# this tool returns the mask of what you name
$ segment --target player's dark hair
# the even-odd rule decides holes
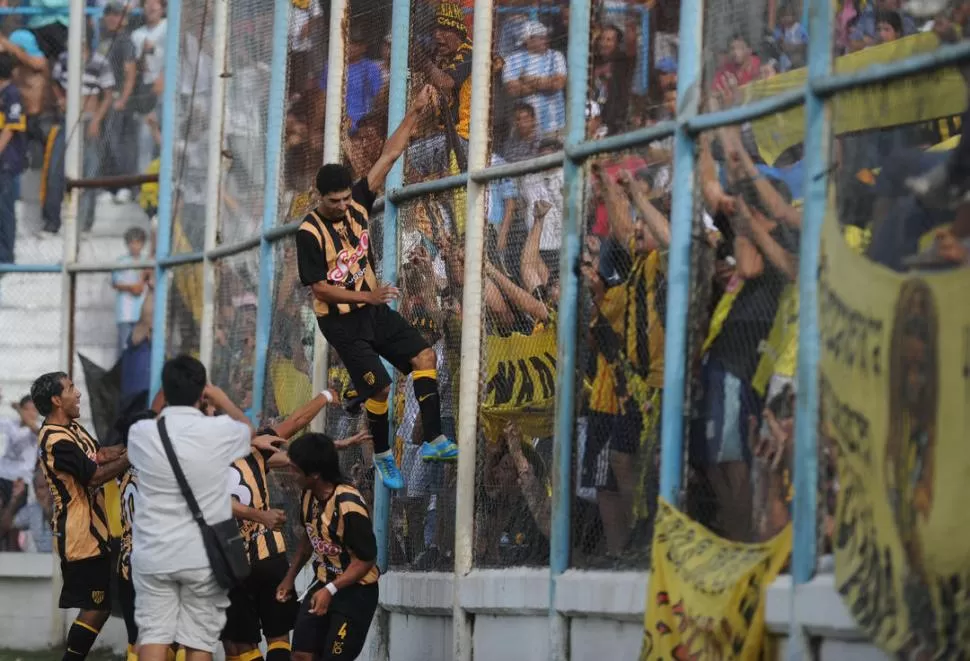
[[[162,388],[166,403],[175,406],[195,406],[200,400],[207,383],[207,376],[205,367],[199,360],[187,355],[181,355],[166,362],[162,371]]]
[[[288,454],[290,461],[306,475],[316,474],[324,481],[335,485],[345,483],[340,467],[339,456],[333,441],[330,437],[322,433],[308,433],[295,440],[289,445]]]
[[[53,397],[58,397],[62,395],[64,388],[63,380],[67,378],[67,374],[60,371],[44,374],[36,379],[31,386],[30,397],[33,401],[39,413],[46,417],[53,411]]]
[[[0,55],[0,80],[8,80],[12,78],[14,69],[17,65],[17,61],[13,55],[7,52],[2,52]]]
[[[31,396],[29,395],[25,395],[20,399],[19,403],[19,407],[23,408],[25,406],[32,401]]]
[[[128,437],[131,426],[140,420],[153,419],[157,417],[157,413],[153,410],[147,407],[149,399],[149,390],[142,390],[134,396],[130,398],[126,406],[120,411],[119,416],[114,426],[114,430],[115,436],[121,443],[127,447],[128,443]]]
[[[348,190],[352,187],[352,176],[350,170],[344,166],[339,164],[326,164],[319,169],[316,176],[316,187],[321,196],[325,196],[332,193]]]

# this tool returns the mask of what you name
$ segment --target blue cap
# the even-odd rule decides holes
[[[664,57],[657,61],[655,67],[662,73],[667,74],[676,73],[678,68],[677,62],[674,58],[667,56],[669,57]]]
[[[9,41],[26,52],[30,57],[39,57],[44,55],[40,48],[34,33],[29,30],[23,29],[17,29],[10,34]]]

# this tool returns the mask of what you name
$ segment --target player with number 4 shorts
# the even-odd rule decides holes
[[[295,598],[294,586],[297,575],[308,560],[313,559],[314,580],[301,598],[292,641],[292,661],[355,660],[362,651],[378,601],[379,572],[376,566],[377,547],[368,509],[360,493],[346,482],[341,473],[336,444],[324,434],[308,434],[291,443],[288,454],[303,494],[301,506],[303,529],[298,549],[277,592],[277,599],[284,603]]]

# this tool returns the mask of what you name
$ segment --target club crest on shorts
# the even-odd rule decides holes
[[[363,375],[363,378],[368,385],[373,386],[376,382],[376,375],[372,372],[368,372]]]
[[[105,591],[101,590],[97,590],[91,592],[92,601],[96,604],[100,605],[104,600],[105,595]]]

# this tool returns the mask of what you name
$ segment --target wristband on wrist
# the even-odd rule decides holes
[[[328,403],[332,403],[334,402],[334,398],[333,393],[328,389],[324,389],[321,393],[327,401]]]
[[[335,583],[330,582],[324,586],[327,591],[332,595],[330,596],[335,596],[338,591],[338,588],[333,584]]]

